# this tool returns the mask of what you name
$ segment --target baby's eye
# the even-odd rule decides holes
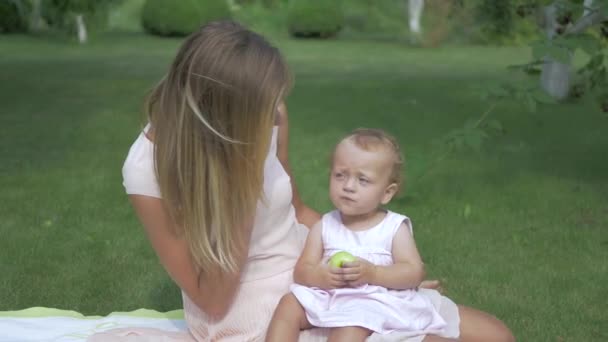
[[[359,180],[360,183],[363,184],[369,184],[369,180],[365,178],[360,177]]]
[[[339,173],[334,173],[334,177],[337,179],[342,179],[344,178],[344,174],[342,173],[337,172]]]

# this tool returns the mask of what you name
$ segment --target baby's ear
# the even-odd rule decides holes
[[[388,204],[392,199],[396,193],[398,189],[398,185],[395,183],[391,183],[393,184],[388,185],[383,195],[381,203],[384,205]]]

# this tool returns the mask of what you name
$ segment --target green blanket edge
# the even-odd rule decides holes
[[[43,307],[32,307],[26,309],[14,311],[0,311],[0,318],[4,317],[13,318],[26,318],[49,317],[67,317],[81,319],[97,319],[114,316],[126,316],[144,318],[169,319],[184,319],[183,311],[182,309],[165,312],[160,312],[148,309],[139,309],[128,312],[113,312],[106,316],[86,316],[78,312],[70,310],[65,310]]]

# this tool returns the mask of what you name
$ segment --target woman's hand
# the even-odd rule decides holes
[[[419,286],[421,288],[431,289],[436,290],[440,293],[443,293],[443,288],[441,283],[440,280],[423,280]]]
[[[352,262],[345,262],[340,270],[343,276],[343,279],[347,282],[349,287],[356,287],[360,286],[364,284],[373,284],[375,277],[377,269],[375,265],[366,260],[361,258],[357,258],[357,260]]]

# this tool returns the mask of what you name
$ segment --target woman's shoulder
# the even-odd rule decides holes
[[[154,161],[154,146],[151,140],[145,135],[150,126],[146,126],[140,133],[130,148],[122,168],[123,184],[127,194],[136,194],[161,198],[155,172]]]

